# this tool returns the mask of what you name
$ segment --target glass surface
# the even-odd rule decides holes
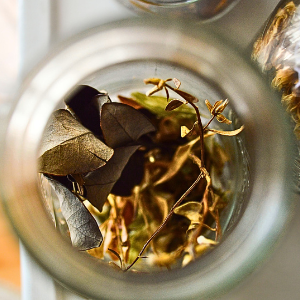
[[[300,1],[285,1],[280,1],[254,44],[252,58],[258,64],[262,71],[267,77],[272,87],[281,93],[281,102],[293,119],[291,123],[294,128],[294,131],[299,150],[295,149],[295,158],[294,174],[297,191],[300,187],[300,103],[299,99],[300,91],[299,77],[300,65],[300,12]]]
[[[210,20],[221,17],[233,7],[239,0],[173,0],[118,0],[118,1],[134,11],[138,13],[145,14],[153,14],[153,13],[171,17],[189,17],[193,18],[197,20],[205,21]]]
[[[61,283],[87,297],[95,299],[209,299],[231,288],[247,275],[267,256],[283,229],[291,210],[290,188],[291,182],[290,177],[292,138],[279,101],[274,101],[278,96],[272,92],[259,72],[252,67],[251,63],[234,49],[212,33],[191,24],[173,22],[169,20],[137,19],[114,23],[91,30],[67,42],[49,56],[24,83],[9,116],[1,121],[1,194],[6,212],[23,243],[34,258]],[[226,137],[219,139],[230,152],[232,160],[224,177],[224,184],[231,187],[234,191],[231,204],[221,217],[225,233],[223,240],[215,249],[185,268],[148,274],[119,272],[75,249],[55,230],[51,219],[46,211],[37,174],[37,157],[42,135],[52,112],[62,105],[62,99],[79,84],[88,83],[100,89],[104,88],[112,95],[134,89],[145,89],[140,83],[145,77],[179,77],[189,92],[197,95],[201,101],[198,105],[203,106],[206,97],[212,101],[227,97],[230,101],[230,116],[234,121],[234,129],[241,123],[245,125],[244,134],[228,141]]]

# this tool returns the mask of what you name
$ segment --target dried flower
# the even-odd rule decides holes
[[[217,120],[221,123],[231,124],[232,122],[225,117],[222,113],[228,104],[228,100],[227,98],[224,102],[223,100],[216,101],[214,105],[212,106],[208,100],[205,100],[205,103],[212,116],[216,117]]]

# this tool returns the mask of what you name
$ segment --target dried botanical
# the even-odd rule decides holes
[[[120,103],[111,102],[107,93],[98,91],[88,86],[80,86],[77,92],[66,99],[67,109],[54,112],[54,116],[61,115],[59,126],[55,118],[51,119],[45,133],[39,164],[41,173],[45,174],[58,197],[63,215],[66,219],[73,245],[101,259],[114,260],[113,266],[126,271],[133,268],[146,250],[146,264],[169,268],[173,265],[185,265],[218,243],[221,237],[220,211],[226,204],[226,192],[215,187],[209,171],[214,170],[221,173],[224,165],[228,158],[213,137],[217,134],[231,136],[238,134],[243,130],[243,126],[233,131],[225,131],[208,128],[214,119],[225,124],[232,123],[223,114],[229,100],[221,100],[212,105],[206,99],[206,105],[211,115],[206,125],[203,125],[196,97],[180,89],[181,83],[178,79],[173,79],[174,88],[171,84],[172,79],[149,78],[144,83],[155,85],[147,94],[133,93],[131,98],[119,96]],[[101,153],[95,152],[88,142],[78,147],[78,138],[87,134],[92,136]],[[75,155],[80,148],[102,162],[98,165],[87,159],[83,160]],[[52,166],[45,162],[47,151],[53,152],[57,147],[64,149],[66,143],[71,145],[66,152],[56,150],[51,161]],[[61,135],[60,131],[52,128],[62,128],[62,124],[68,124],[65,128],[68,134]],[[166,97],[152,95],[160,91],[165,91]],[[214,233],[215,241],[205,236],[208,232]],[[171,99],[170,94],[177,94],[180,98]],[[63,170],[59,172],[53,172],[58,166]],[[95,116],[96,120],[89,120],[91,114]],[[110,154],[104,157],[103,152]],[[183,131],[188,134],[181,135]],[[76,163],[72,156],[76,157]]]
[[[299,16],[299,7],[292,1],[285,3],[284,7],[278,9],[267,25],[265,31],[257,40],[254,45],[252,56],[261,66],[264,71],[268,71],[272,80],[272,86],[282,92],[282,102],[285,106],[287,110],[291,115],[295,125],[294,131],[297,138],[300,139],[300,106],[299,95],[300,95],[298,59],[299,37],[298,37],[300,17]]]

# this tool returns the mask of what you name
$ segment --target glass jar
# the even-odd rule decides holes
[[[300,55],[299,49],[300,41],[300,9],[299,7],[300,1],[290,1],[284,0],[279,3],[267,21],[267,22],[254,44],[252,56],[253,60],[259,65],[262,71],[267,77],[273,87],[281,93],[281,101],[283,105],[291,115],[294,126],[294,132],[297,139],[298,147],[300,150],[300,97],[299,75]],[[300,186],[300,166],[299,149],[295,154],[295,181],[298,191]]]
[[[247,275],[266,257],[285,226],[292,209],[290,170],[291,165],[292,137],[281,106],[273,99],[278,97],[265,82],[263,78],[245,57],[210,31],[191,24],[158,19],[137,18],[108,24],[84,33],[67,42],[50,54],[25,81],[7,117],[1,120],[1,197],[4,208],[16,232],[31,255],[60,283],[88,298],[99,299],[209,299],[227,291]],[[221,139],[230,155],[225,183],[232,189],[230,204],[221,217],[224,236],[218,246],[199,259],[183,268],[167,271],[143,273],[120,272],[84,253],[78,251],[56,231],[46,209],[37,170],[37,158],[42,136],[50,116],[55,109],[61,107],[63,98],[76,88],[77,84],[88,84],[101,89],[105,88],[112,95],[145,87],[140,84],[146,77],[178,77],[185,85],[186,90],[199,97],[199,108],[204,107],[204,100],[208,98],[213,102],[227,97],[230,101],[230,109],[233,120],[232,129],[242,123],[246,126],[243,134],[229,140]]]
[[[215,19],[220,17],[230,10],[239,0],[174,0],[117,0],[129,8],[135,11],[135,12],[144,14],[155,13],[160,14],[165,16],[176,17],[183,17],[181,16],[191,17],[199,20],[204,21]]]

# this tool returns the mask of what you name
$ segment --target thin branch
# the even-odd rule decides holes
[[[171,217],[173,215],[175,208],[179,206],[182,202],[190,193],[196,186],[204,175],[201,171],[200,173],[196,179],[186,192],[181,196],[173,206],[168,214],[164,220],[161,224],[151,236],[144,245],[139,254],[136,258],[125,270],[126,271],[130,269],[138,260],[142,255],[146,248],[149,244],[157,235],[162,229]]]

